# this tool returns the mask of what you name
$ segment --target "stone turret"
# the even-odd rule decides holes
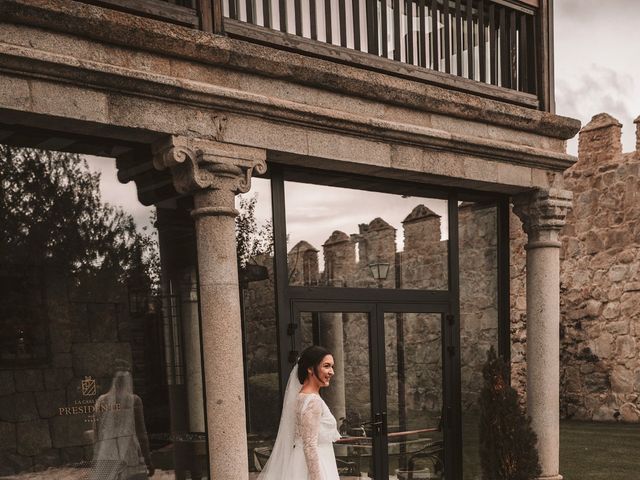
[[[328,285],[339,286],[351,286],[350,281],[353,275],[356,263],[355,252],[355,246],[348,235],[341,231],[334,231],[323,245],[325,265],[325,279]]]
[[[447,287],[447,247],[446,242],[441,241],[441,217],[423,204],[418,204],[403,221],[404,239],[404,250],[402,254],[401,271],[401,284],[403,288],[442,289]]]
[[[579,162],[584,168],[593,167],[609,163],[622,153],[622,145],[621,140],[622,124],[616,119],[610,115],[605,113],[601,113],[592,117],[591,121],[584,127],[581,130],[579,134],[579,146],[578,150]]]
[[[417,250],[426,243],[439,242],[441,237],[441,220],[440,216],[424,205],[419,203],[403,221],[404,234],[405,238],[405,252],[413,249]]]
[[[360,225],[360,234],[364,240],[366,248],[360,250],[360,259],[367,263],[384,260],[393,263],[395,253],[396,249],[395,244],[395,239],[396,231],[394,227],[378,216],[368,224],[364,224]]]
[[[359,224],[359,233],[353,237],[358,243],[359,252],[358,275],[358,282],[362,287],[373,283],[373,278],[369,266],[371,264],[379,263],[388,264],[390,267],[387,272],[387,276],[381,283],[386,287],[393,288],[395,284],[395,273],[394,269],[396,250],[396,229],[387,222],[378,216],[368,224]]]
[[[318,250],[306,241],[300,241],[292,248],[288,254],[289,281],[291,285],[317,285],[319,276]]]

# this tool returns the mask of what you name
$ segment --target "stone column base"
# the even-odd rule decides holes
[[[561,475],[553,475],[551,476],[544,476],[536,477],[536,480],[563,480],[563,476]]]

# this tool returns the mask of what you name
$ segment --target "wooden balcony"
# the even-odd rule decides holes
[[[204,30],[358,67],[373,70],[545,111],[553,111],[552,26],[552,0],[85,0],[85,2]]]

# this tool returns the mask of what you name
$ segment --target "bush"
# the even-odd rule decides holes
[[[531,419],[525,416],[519,405],[517,392],[510,386],[508,365],[498,356],[492,346],[487,355],[487,361],[483,368],[484,382],[480,397],[480,455],[483,480],[532,480],[542,474],[536,445],[537,438],[531,426]]]

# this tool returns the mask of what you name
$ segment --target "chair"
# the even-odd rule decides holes
[[[443,471],[444,463],[443,465],[444,455],[444,442],[439,440],[438,441],[434,441],[427,444],[420,450],[412,454],[408,462],[408,476],[407,480],[413,480],[413,476],[415,469],[416,461],[420,459],[425,459],[431,463],[433,470],[436,474],[441,475]]]

